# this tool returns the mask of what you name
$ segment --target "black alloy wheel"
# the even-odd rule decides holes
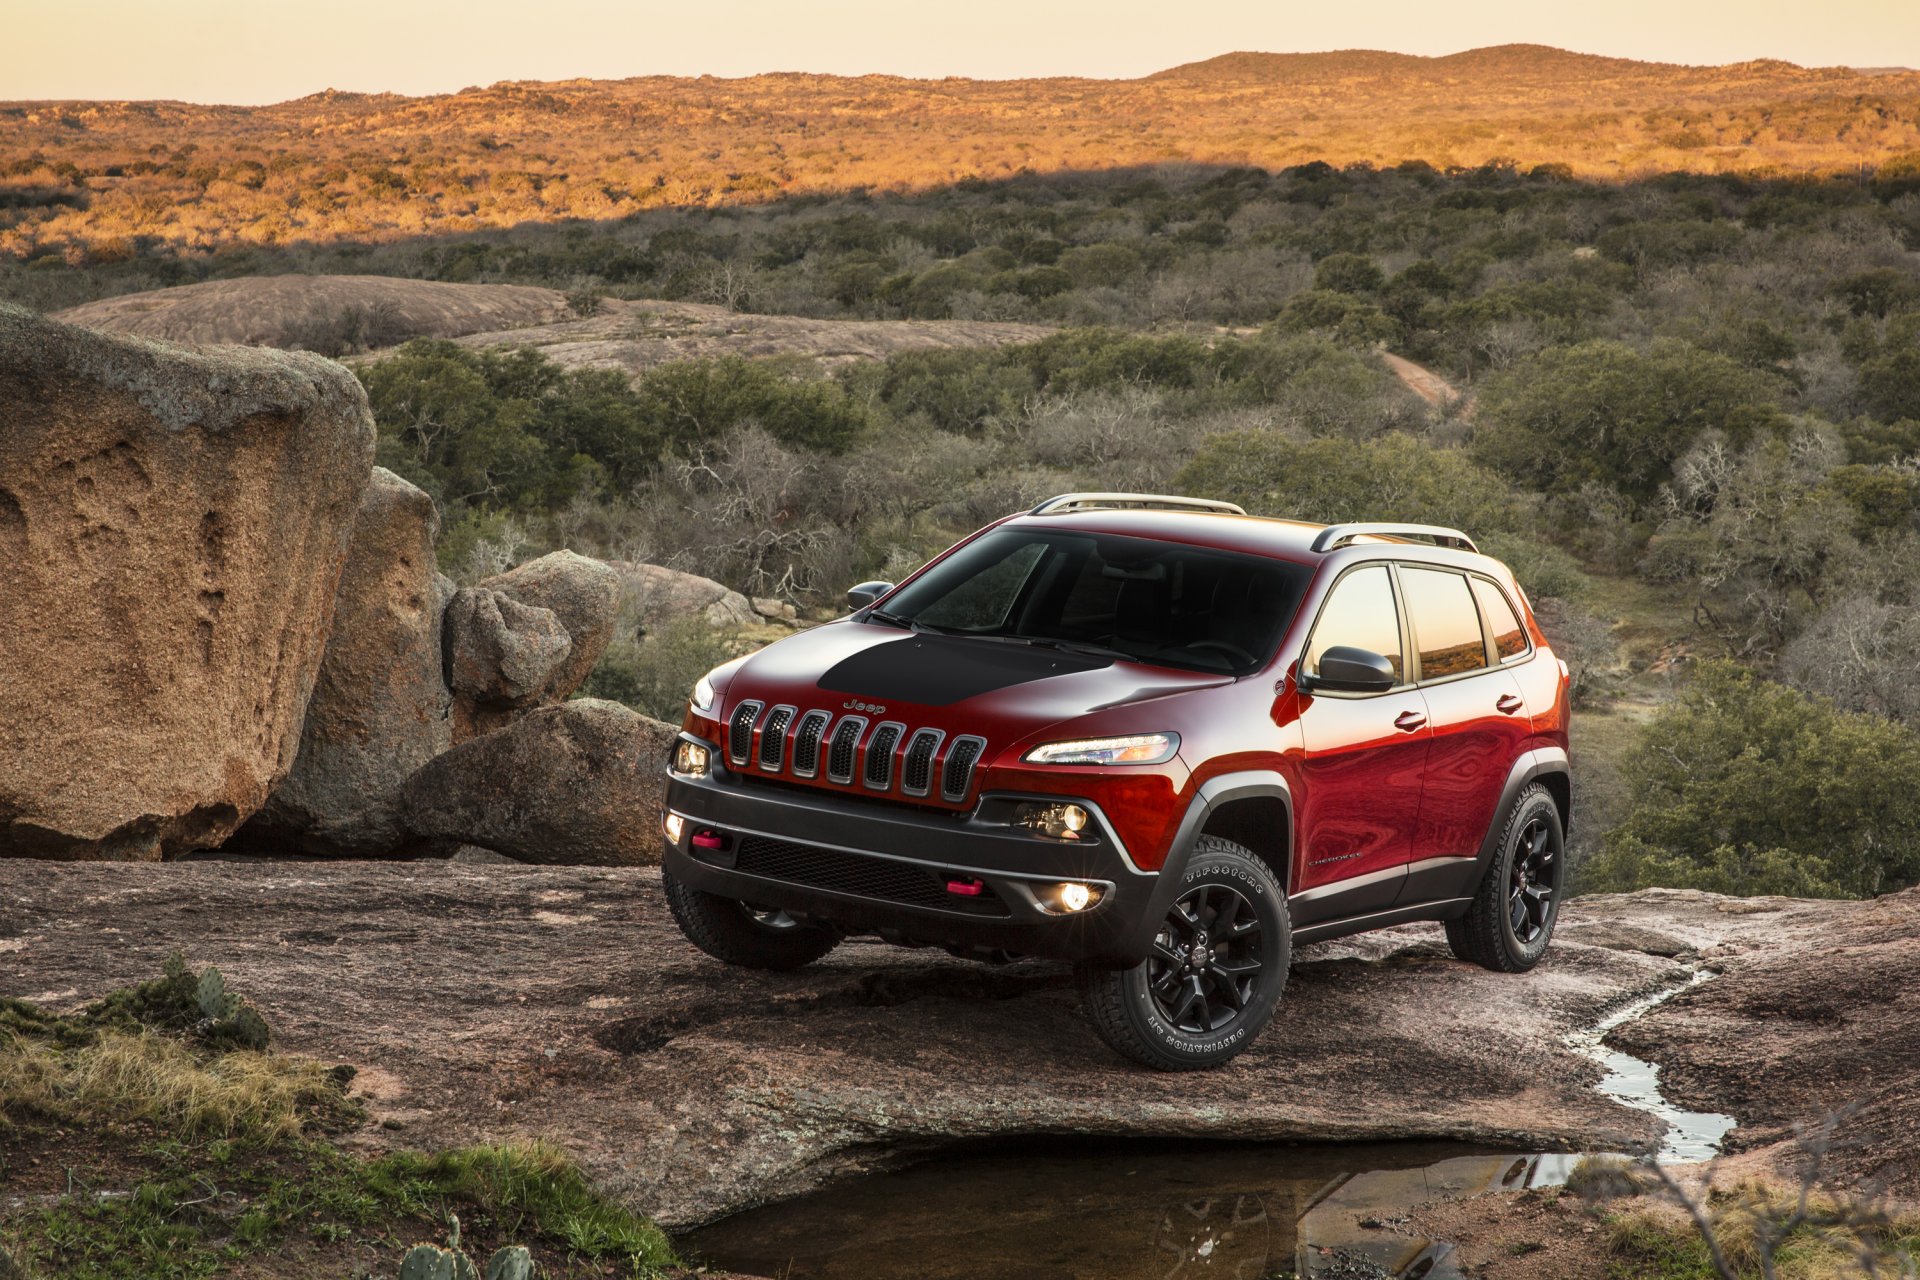
[[[1154,952],[1148,961],[1148,988],[1159,1012],[1170,1026],[1194,1036],[1222,1030],[1254,1002],[1263,967],[1260,951],[1262,924],[1248,899],[1236,889],[1225,885],[1204,885],[1175,902],[1154,941]]]
[[[1558,844],[1543,815],[1535,815],[1521,831],[1516,847],[1508,897],[1508,918],[1517,940],[1524,946],[1531,946],[1545,933],[1553,917],[1558,885]]]
[[[1285,987],[1291,955],[1291,925],[1285,894],[1271,867],[1245,847],[1217,836],[1202,835],[1181,871],[1175,898],[1157,929],[1145,961],[1125,970],[1082,964],[1075,969],[1086,1010],[1099,1037],[1120,1054],[1157,1070],[1176,1071],[1216,1067],[1247,1049],[1272,1017]]]
[[[1500,972],[1517,973],[1532,969],[1544,955],[1551,940],[1565,883],[1564,825],[1557,803],[1546,787],[1536,783],[1524,787],[1507,810],[1496,848],[1469,908],[1462,917],[1445,922],[1446,937],[1454,956]]]

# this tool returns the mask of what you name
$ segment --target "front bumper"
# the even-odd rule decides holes
[[[1052,841],[1010,824],[1013,805],[1025,800],[1063,801],[1074,797],[985,793],[970,813],[944,813],[744,780],[720,765],[717,751],[712,775],[696,778],[669,773],[665,808],[685,820],[678,841],[666,840],[664,867],[677,879],[697,889],[903,942],[1129,966],[1145,958],[1163,905],[1155,906],[1160,876],[1135,869],[1098,804],[1078,799],[1094,816],[1081,841]],[[1049,914],[1050,886],[1071,881],[1100,886],[1100,902],[1078,913]],[[977,882],[979,890],[970,896],[950,892],[948,881]]]

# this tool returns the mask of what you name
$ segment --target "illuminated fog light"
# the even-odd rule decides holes
[[[1047,893],[1040,895],[1041,904],[1048,913],[1059,915],[1084,912],[1099,902],[1103,895],[1103,889],[1097,885],[1078,882],[1064,882],[1054,886]]]
[[[684,833],[685,821],[681,815],[669,812],[664,819],[663,826],[666,837],[669,841],[677,846],[680,842]]]
[[[707,746],[682,740],[677,744],[674,759],[674,771],[683,775],[700,777],[708,775],[710,764],[710,754]]]
[[[1049,838],[1066,840],[1079,839],[1079,833],[1089,824],[1090,816],[1086,809],[1076,804],[1059,803],[1055,804],[1024,804],[1015,813],[1015,823]]]

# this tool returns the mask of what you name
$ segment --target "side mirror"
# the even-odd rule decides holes
[[[870,606],[883,596],[894,589],[895,583],[875,580],[862,583],[848,589],[844,596],[849,604],[855,611]]]
[[[1393,664],[1386,657],[1368,650],[1352,646],[1332,646],[1321,655],[1318,673],[1309,676],[1303,672],[1298,683],[1304,691],[1319,690],[1364,693],[1384,692],[1394,687],[1396,680]]]

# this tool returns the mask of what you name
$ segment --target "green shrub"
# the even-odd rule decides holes
[[[1783,388],[1777,379],[1744,367],[1729,357],[1671,340],[1660,340],[1644,351],[1615,341],[1591,341],[1545,351],[1487,380],[1479,395],[1475,453],[1484,462],[1539,490],[1565,493],[1597,480],[1636,500],[1651,499],[1673,465],[1703,432],[1716,427],[1736,446],[1787,426],[1778,402]]]
[[[1476,463],[1462,450],[1437,447],[1405,433],[1392,433],[1367,442],[1338,439],[1296,440],[1272,430],[1218,434],[1208,439],[1173,482],[1177,490],[1235,501],[1252,513],[1328,523],[1377,519],[1440,524],[1477,534],[1520,528],[1526,513],[1506,481]]]
[[[619,701],[650,717],[678,724],[685,711],[687,699],[695,683],[711,669],[751,647],[692,618],[679,620],[648,637],[636,637],[629,631],[612,641],[579,692],[579,696]]]
[[[1681,694],[1646,724],[1622,766],[1635,802],[1625,819],[1581,870],[1583,889],[1621,891],[1657,885],[1739,894],[1858,897],[1897,890],[1920,881],[1920,794],[1910,784],[1920,767],[1920,735],[1887,719],[1837,710],[1832,703],[1768,681],[1735,664],[1713,661],[1697,668]]]

